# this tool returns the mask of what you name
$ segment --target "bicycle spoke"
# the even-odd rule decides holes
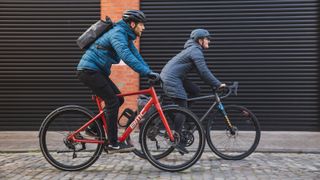
[[[238,145],[242,144],[245,145],[246,143],[243,139],[242,141],[242,136],[240,135],[237,136],[239,137],[235,139],[239,140],[237,141],[241,143]]]
[[[225,151],[226,150],[230,149],[228,147],[232,146],[231,145],[230,143],[226,143],[224,147]],[[227,142],[231,142],[230,138],[227,138]]]
[[[228,141],[228,137],[224,137],[224,139],[223,139],[216,144],[217,147],[219,147],[219,145],[220,145],[226,141]]]

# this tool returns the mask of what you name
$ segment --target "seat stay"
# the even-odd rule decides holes
[[[79,142],[96,143],[102,144],[105,142],[101,140],[97,140],[83,139],[78,139],[74,136],[79,133],[89,126],[91,124],[98,119],[103,116],[103,111],[102,111],[100,112],[93,118],[86,123],[81,127],[75,131],[67,137],[68,140],[72,140],[74,142]]]

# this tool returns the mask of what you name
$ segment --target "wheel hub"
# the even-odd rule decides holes
[[[153,127],[155,128],[150,129],[147,134],[147,137],[152,141],[156,141],[156,137],[159,133],[160,131],[158,127]]]
[[[172,141],[171,141],[167,132],[165,132],[165,136],[164,136],[166,140],[168,145],[174,146],[180,143],[180,137],[179,133],[178,133],[174,131],[172,131],[174,139],[173,143]]]
[[[238,134],[238,128],[235,126],[233,126],[230,130],[229,127],[226,131],[227,136],[230,137],[236,137]]]
[[[74,150],[75,150],[75,146],[73,142],[72,141],[67,139],[68,138],[64,138],[63,141],[67,148]]]
[[[70,134],[68,134],[63,140],[63,141],[67,148],[74,150],[76,149],[76,145],[80,143],[74,142],[72,140],[68,140],[68,138]],[[77,139],[84,139],[82,135],[80,134],[76,134],[75,137]]]
[[[194,141],[194,139],[195,139],[193,134],[191,132],[187,131],[183,131],[182,134],[181,141],[184,141],[187,147],[192,145]]]

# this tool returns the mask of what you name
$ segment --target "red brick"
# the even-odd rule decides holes
[[[113,65],[111,71],[111,78],[120,90],[122,93],[138,91],[139,89],[139,75],[126,65],[122,64],[118,65]],[[115,22],[121,19],[122,15],[125,10],[132,9],[140,9],[140,0],[101,0],[101,19],[105,19],[106,16],[108,16]],[[120,109],[119,116],[123,109],[128,107],[135,110],[137,106],[137,102],[136,100],[137,96],[132,96],[128,97],[125,97],[125,103]],[[139,49],[139,38],[135,42],[136,47]]]

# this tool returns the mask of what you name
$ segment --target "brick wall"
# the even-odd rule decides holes
[[[120,20],[122,16],[123,11],[130,9],[140,9],[140,0],[101,0],[101,18],[103,19],[106,15],[110,17],[114,20]]]
[[[112,66],[111,72],[111,78],[120,90],[123,93],[127,92],[131,92],[139,90],[139,75],[135,72],[129,67],[123,63]],[[125,10],[132,9],[139,9],[140,5],[140,0],[101,0],[101,19],[105,19],[106,16],[108,16],[115,22],[121,19],[122,15]],[[125,97],[125,103],[120,109],[119,116],[123,109],[127,107],[135,110],[137,105],[136,100],[137,96],[131,96],[129,97]],[[135,43],[136,46],[139,50],[139,39],[137,39]]]

